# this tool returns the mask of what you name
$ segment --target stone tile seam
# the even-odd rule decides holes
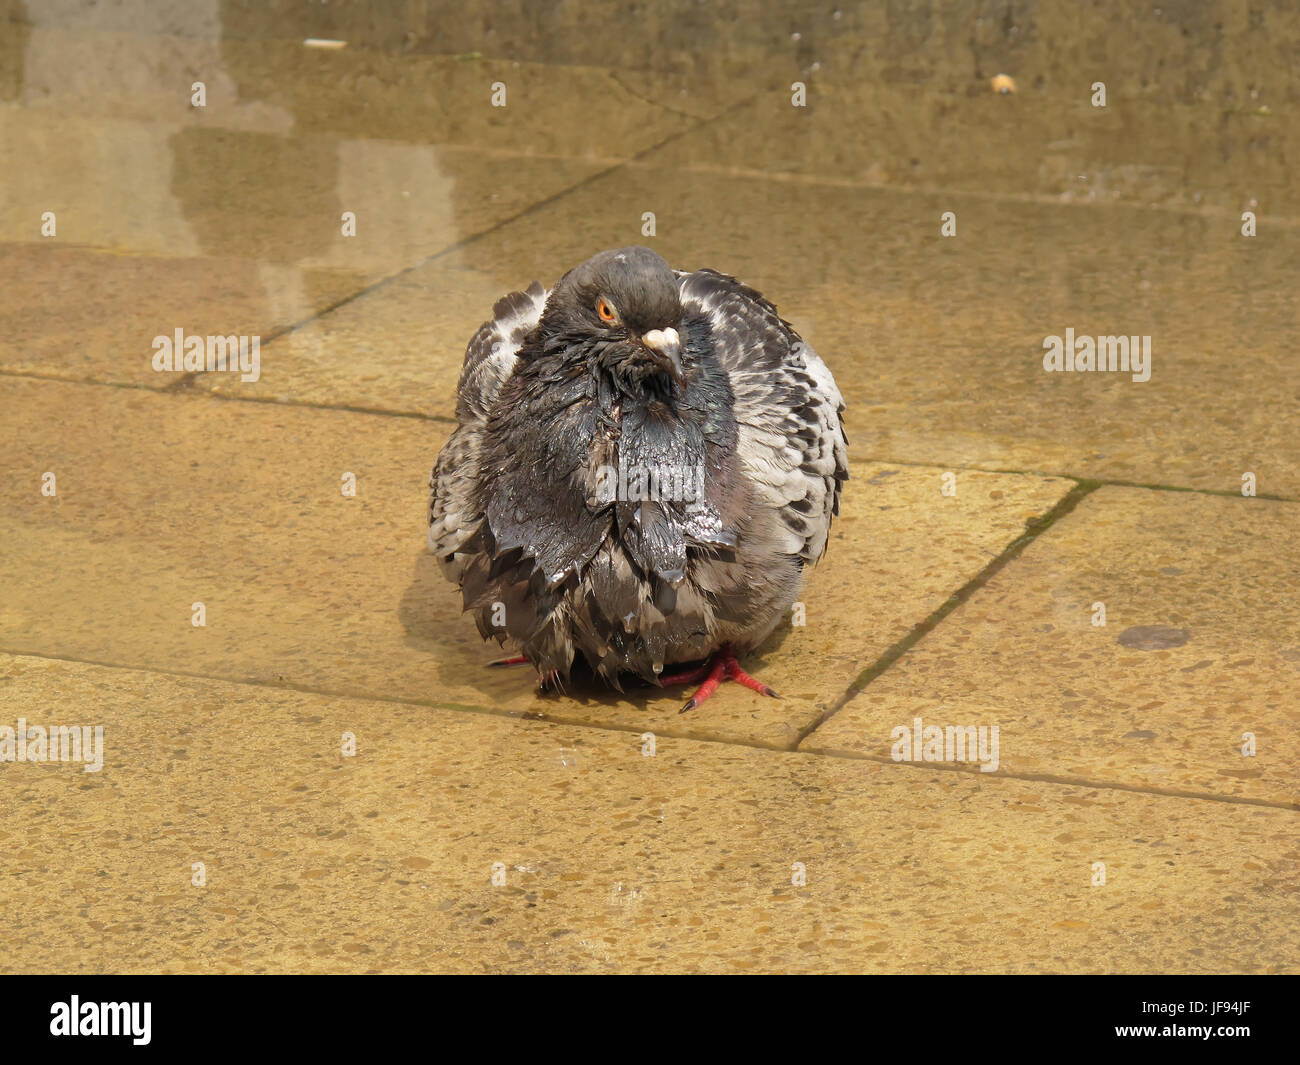
[[[698,735],[672,729],[655,729],[656,737],[711,744],[810,759],[831,758],[843,761],[870,761],[906,769],[961,773],[987,780],[990,785],[1003,781],[1030,782],[1101,791],[1121,791],[1158,797],[1254,806],[1300,812],[1300,800],[1291,802],[1151,787],[1052,774],[1000,772],[992,775],[955,765],[895,763],[892,759],[830,748],[807,750]],[[486,707],[333,690],[306,685],[270,684],[251,679],[95,660],[0,646],[0,654],[145,674],[154,674],[255,688],[270,692],[281,691],[345,701],[366,702],[431,709],[451,713],[470,714],[506,720],[524,720],[597,732],[617,732],[639,737],[646,727],[564,719],[536,713],[499,710]]]
[[[1241,498],[1239,491],[1096,477],[1067,471],[994,467],[937,461],[908,460],[878,456],[853,456],[854,463],[887,465],[1064,480],[1095,482],[1102,487],[1129,487],[1155,491],[1217,496],[1234,499]],[[343,404],[247,396],[200,390],[186,389],[186,394],[197,399],[357,414],[414,420],[454,426],[457,422],[454,416]],[[12,370],[0,368],[0,378],[40,381],[59,384],[141,391],[162,395],[174,393],[174,386],[159,388],[126,381],[116,382]],[[1253,498],[1273,502],[1300,503],[1300,498],[1258,492]]]

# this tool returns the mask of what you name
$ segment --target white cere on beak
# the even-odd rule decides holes
[[[649,347],[672,359],[676,357],[679,351],[680,343],[680,338],[676,328],[669,328],[662,330],[657,329],[652,330],[643,335],[642,340]]]

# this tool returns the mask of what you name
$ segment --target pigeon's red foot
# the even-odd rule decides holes
[[[494,660],[487,664],[491,667],[500,667],[512,665],[525,664],[530,661],[525,655],[517,655]]]
[[[558,669],[545,672],[539,671],[538,694],[545,694],[551,691],[562,689]],[[527,664],[531,661],[527,656],[517,655],[494,660],[489,663],[489,667],[500,667]]]
[[[684,713],[697,707],[711,696],[724,681],[732,680],[763,695],[775,698],[780,698],[775,691],[743,670],[729,645],[724,645],[703,665],[693,670],[660,677],[660,685],[665,686],[703,682],[695,694],[678,712]]]

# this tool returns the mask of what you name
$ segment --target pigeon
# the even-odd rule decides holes
[[[771,697],[777,694],[740,668],[739,659],[770,635],[799,598],[804,568],[822,558],[848,470],[842,396],[822,359],[757,291],[715,270],[676,271],[652,249],[636,246],[600,252],[567,273],[547,292],[539,282],[502,298],[468,345],[458,387],[455,430],[441,450],[431,475],[427,543],[483,635],[518,653],[502,662],[529,662],[540,672],[543,690],[565,684],[579,656],[594,675],[621,692],[628,676],[655,685],[702,684],[681,712],[697,707],[728,679]]]

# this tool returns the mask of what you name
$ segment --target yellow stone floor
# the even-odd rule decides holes
[[[1269,8],[1256,26],[1224,0],[1189,29],[1148,14],[1128,22],[1049,4],[1028,34],[915,4],[811,14],[785,4],[726,31],[671,0],[680,17],[630,24],[596,64],[582,42],[609,12],[585,1],[516,26],[498,4],[334,6],[314,14],[185,4],[16,6],[0,31],[0,756],[6,725],[102,726],[103,767],[0,761],[0,972],[1294,972],[1300,969],[1300,363],[1295,357],[1300,195],[1285,162],[1300,153],[1300,75],[1274,43],[1300,34],[1300,16]],[[746,664],[782,694],[778,702],[732,685],[686,716],[678,691],[536,693],[529,671],[498,669],[423,545],[428,469],[450,430],[463,347],[500,294],[557,276],[598,249],[646,242],[680,268],[715,267],[758,287],[826,358],[846,398],[852,474],[826,556],[804,588],[805,624],[783,626]],[[1152,336],[1151,378],[1043,372],[1043,338],[1066,332]],[[260,377],[155,371],[152,338],[177,331],[261,337]],[[998,727],[997,763],[896,760],[896,739],[924,725]],[[1018,91],[995,95],[988,78],[1005,70]],[[1107,107],[1090,105],[1088,84],[1108,82]]]

